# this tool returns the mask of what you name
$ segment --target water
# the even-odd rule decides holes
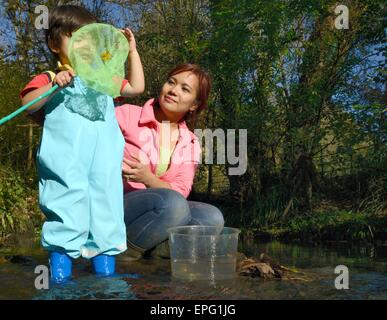
[[[173,260],[171,265],[172,275],[177,278],[182,279],[186,279],[191,281],[198,280],[209,280],[211,281],[229,279],[235,277],[236,273],[236,258],[235,254],[230,256],[214,257],[211,259],[197,259],[196,261],[188,260],[181,260],[177,259]]]
[[[47,290],[37,290],[34,284],[37,276],[34,272],[36,265],[47,265],[47,253],[40,248],[39,244],[32,242],[28,239],[21,239],[8,249],[0,248],[0,299],[115,299],[119,300],[142,299],[165,299],[169,300],[188,299],[336,299],[387,299],[387,244],[373,245],[353,245],[345,243],[334,243],[317,246],[275,242],[261,243],[246,239],[240,242],[240,250],[248,256],[252,255],[259,256],[262,252],[267,254],[283,265],[294,268],[308,275],[309,281],[299,280],[290,281],[270,280],[238,276],[231,279],[223,279],[189,281],[171,276],[171,260],[155,259],[133,261],[124,253],[117,258],[117,276],[112,278],[98,278],[92,275],[89,261],[80,258],[74,262],[73,281],[65,286],[52,286]],[[349,272],[349,290],[337,290],[334,285],[334,281],[337,276],[334,272],[336,265],[347,265]]]

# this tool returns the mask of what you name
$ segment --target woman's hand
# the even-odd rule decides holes
[[[148,164],[141,163],[140,159],[132,153],[131,156],[134,160],[130,160],[126,158],[123,159],[123,164],[122,173],[123,177],[127,179],[127,181],[137,182],[142,183],[148,188],[166,188],[171,189],[170,184],[161,180],[155,175],[151,171]]]
[[[130,54],[132,52],[136,52],[136,41],[134,36],[132,32],[129,28],[126,28],[121,30],[121,32],[124,34],[128,41],[130,50]]]
[[[61,87],[63,87],[70,83],[72,79],[75,75],[74,71],[70,70],[66,71],[62,71],[58,73],[55,77],[53,81],[54,85],[55,83],[57,84]]]
[[[148,165],[143,164],[138,157],[133,154],[131,154],[131,158],[134,160],[130,160],[126,158],[123,159],[123,163],[124,165],[122,169],[122,173],[125,178],[129,181],[142,183],[146,185],[148,185],[151,180],[154,176],[154,175],[151,171]]]

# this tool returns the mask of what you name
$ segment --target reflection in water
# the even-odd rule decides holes
[[[127,282],[119,278],[98,278],[94,276],[90,276],[88,277],[84,277],[80,279],[73,280],[63,285],[52,285],[49,290],[43,290],[35,297],[32,299],[39,300],[65,300],[69,299],[74,300],[107,299],[115,299],[130,300],[135,299],[135,294],[131,291],[130,286]]]
[[[189,282],[172,278],[170,272],[170,261],[161,259],[145,259],[134,261],[124,253],[117,258],[117,277],[107,278],[99,278],[92,275],[89,260],[77,259],[74,263],[74,280],[68,284],[52,286],[49,290],[36,290],[34,286],[35,277],[34,270],[36,265],[47,264],[47,254],[39,246],[32,248],[17,247],[0,252],[0,299],[142,299],[387,299],[387,246],[355,246],[342,243],[320,246],[307,246],[293,243],[287,244],[277,242],[259,243],[245,240],[240,243],[240,250],[248,256],[265,253],[286,266],[294,267],[310,276],[311,281],[295,281],[265,280],[239,276],[234,279],[214,282],[202,281]],[[334,286],[334,268],[341,263],[349,268],[349,290],[336,290]]]
[[[363,267],[367,267],[371,269],[379,268],[380,272],[386,272],[387,252],[387,246],[365,245],[361,246],[348,243],[333,243],[321,245],[305,245],[294,243],[287,244],[276,241],[265,243],[259,243],[245,240],[240,247],[240,251],[244,252],[247,256],[254,255],[258,255],[261,253],[265,253],[274,258],[283,264],[300,268],[317,268],[327,266],[335,267],[340,264],[344,264],[348,266]]]

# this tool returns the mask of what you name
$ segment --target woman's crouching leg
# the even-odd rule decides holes
[[[224,218],[222,212],[216,207],[212,205],[206,203],[193,201],[188,201],[189,206],[190,210],[191,218],[189,225],[199,225],[214,226],[220,229],[222,229],[224,225]]]
[[[145,252],[155,247],[159,244],[168,239],[168,234],[167,230],[172,227],[188,224],[191,219],[190,211],[187,200],[179,193],[170,189],[161,189],[151,188],[149,189],[139,190],[128,193],[124,196],[125,209],[125,220],[127,231],[128,246],[138,251]]]

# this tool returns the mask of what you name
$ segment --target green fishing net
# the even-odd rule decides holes
[[[125,36],[117,29],[110,25],[98,23],[94,23],[85,26],[73,33],[70,39],[68,49],[68,57],[71,65],[77,74],[86,85],[97,91],[110,96],[114,98],[120,95],[121,86],[125,76],[125,62],[128,56],[129,50],[129,43]]]

